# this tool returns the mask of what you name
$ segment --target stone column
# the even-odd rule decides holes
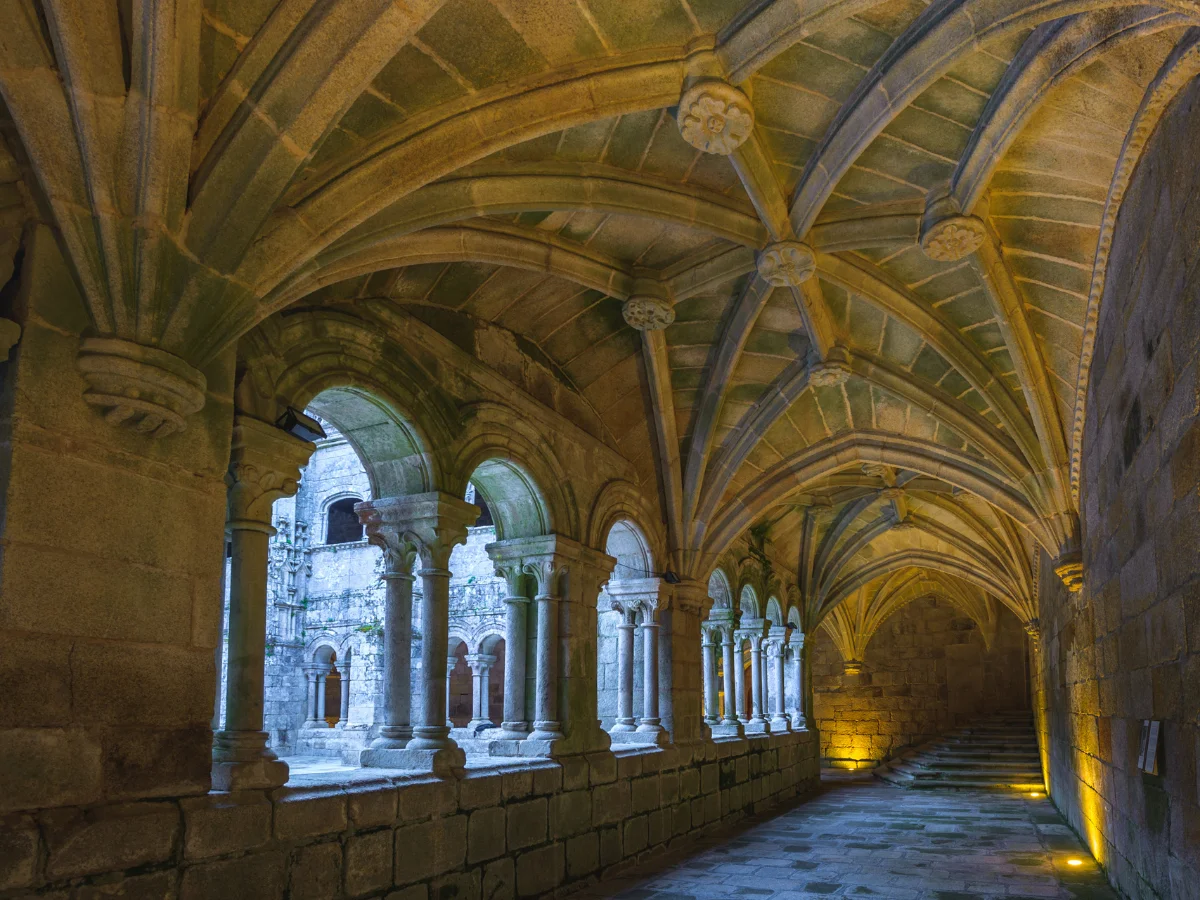
[[[784,657],[786,649],[786,629],[781,626],[772,627],[768,647],[769,666],[772,678],[770,726],[772,733],[791,732],[791,723],[786,714],[784,683]]]
[[[614,602],[613,607],[621,616],[621,623],[618,627],[618,682],[617,713],[615,722],[610,730],[610,734],[621,734],[636,731],[636,723],[633,713],[634,661],[634,644],[635,636],[634,611]]]
[[[666,736],[675,746],[682,748],[698,745],[712,734],[704,719],[701,647],[701,624],[711,605],[706,583],[686,580],[674,586],[663,585],[658,604],[659,639],[659,713]]]
[[[503,717],[500,731],[494,740],[517,741],[525,739],[531,730],[526,708],[526,665],[527,625],[530,601],[524,594],[525,575],[520,562],[505,561],[502,555],[499,560],[491,554],[493,545],[489,545],[488,551],[495,564],[496,574],[506,580],[509,595],[505,599],[505,653]]]
[[[233,545],[230,578],[229,655],[227,667],[225,728],[214,736],[212,785],[215,790],[265,789],[282,785],[288,778],[288,768],[267,746],[267,735],[263,728],[267,587],[269,542],[274,530],[271,523],[273,501],[296,493],[301,471],[316,447],[257,419],[237,414],[233,431],[231,459],[227,476],[227,528]]]
[[[706,626],[703,632],[702,646],[703,668],[704,703],[704,722],[711,727],[719,723],[719,714],[716,653],[717,641],[716,630],[710,626]]]
[[[489,677],[490,667],[496,662],[496,657],[488,654],[471,654],[465,658],[472,671],[472,717],[468,725],[472,730],[484,725],[491,725],[488,707]]]
[[[457,656],[451,655],[447,658],[446,665],[445,698],[445,706],[446,716],[445,723],[447,728],[454,728],[453,722],[450,716],[451,698],[451,685],[453,672],[457,665]]]
[[[714,730],[714,736],[733,737],[741,736],[744,732],[742,724],[738,718],[737,693],[741,679],[736,678],[736,673],[739,668],[740,659],[735,647],[734,627],[731,621],[726,621],[719,626],[722,642],[722,656],[725,705],[719,730]]]
[[[747,732],[769,732],[769,726],[763,714],[763,672],[762,639],[761,634],[749,634],[751,661],[751,713],[747,728]]]
[[[307,705],[305,727],[315,727],[317,716],[317,686],[316,671],[314,667],[310,666],[306,666],[304,672],[306,683],[306,707]]]
[[[535,702],[535,718],[529,739],[549,743],[564,738],[559,717],[558,679],[559,674],[558,597],[549,591],[557,591],[560,571],[554,563],[547,563],[543,577],[539,578],[538,594],[535,598],[537,613],[537,646]]]
[[[349,723],[350,695],[350,662],[339,665],[338,669],[340,677],[340,715],[337,727],[344,729]]]
[[[806,683],[804,675],[805,637],[802,633],[795,633],[792,638],[791,644],[797,689],[797,705],[793,715],[793,726],[795,730],[807,730],[806,711]]]
[[[735,685],[734,700],[735,715],[738,721],[744,725],[748,722],[749,717],[745,708],[745,675],[742,648],[743,638],[735,634],[733,672]]]
[[[664,731],[659,714],[659,661],[658,644],[659,626],[656,620],[657,610],[644,605],[642,630],[643,638],[643,714],[636,731],[645,734],[656,734]]]
[[[326,693],[327,683],[326,685],[327,672],[318,671],[316,674],[317,686],[317,719],[313,726],[317,728],[329,728],[328,724],[326,720],[326,704],[327,700]]]
[[[369,750],[401,750],[413,736],[410,717],[411,703],[412,596],[415,579],[411,572],[415,551],[395,529],[385,529],[380,527],[373,542],[383,544],[383,577],[385,588],[383,651],[383,695],[382,722],[378,735],[369,746]],[[361,517],[372,510],[369,504],[357,504],[356,508]]]
[[[362,765],[418,769],[444,775],[465,764],[465,754],[450,737],[447,722],[447,679],[445,665],[449,634],[449,558],[453,547],[466,540],[467,526],[478,518],[478,508],[450,495],[435,492],[373,501],[356,506],[371,543],[385,544],[390,535],[403,536],[404,544],[417,554],[422,565],[417,574],[422,580],[421,616],[424,630],[421,659],[421,717],[413,726],[413,737],[403,750],[368,748],[361,753]]]

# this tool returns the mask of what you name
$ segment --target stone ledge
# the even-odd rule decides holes
[[[204,900],[238,895],[249,883],[262,887],[265,896],[280,896],[288,884],[306,896],[372,898],[421,896],[459,889],[474,897],[482,887],[527,897],[552,892],[568,884],[597,877],[808,790],[817,784],[819,739],[812,731],[680,748],[644,748],[466,772],[448,779],[382,772],[365,781],[191,797],[173,801],[48,810],[0,818],[0,898],[20,897],[23,890],[43,892],[95,883],[108,890],[160,882],[175,886],[180,900]]]

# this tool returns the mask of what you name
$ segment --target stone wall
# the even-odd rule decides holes
[[[1051,796],[1120,889],[1132,896],[1200,898],[1200,772],[1200,577],[1195,562],[1200,539],[1200,395],[1197,380],[1197,342],[1200,337],[1200,286],[1196,250],[1200,236],[1200,182],[1193,151],[1200,143],[1200,84],[1193,83],[1167,111],[1136,170],[1117,223],[1088,389],[1081,482],[1084,582],[1081,593],[1068,594],[1043,558],[1041,582],[1040,724]],[[1142,774],[1137,765],[1142,720],[1162,721],[1160,774]]]
[[[824,627],[812,637],[812,670],[815,718],[822,742],[821,754],[824,764],[852,768],[873,766],[953,728],[990,713],[1029,708],[1026,637],[1017,619],[1005,610],[999,610],[996,635],[989,650],[975,622],[945,600],[927,598],[913,602],[887,618],[868,644],[861,675],[844,675],[842,658]]]
[[[61,809],[0,819],[0,897],[16,897],[36,888],[56,897],[55,888],[76,885],[74,896],[176,897],[180,900],[223,900],[244,895],[251,884],[256,898],[377,898],[535,896],[609,872],[613,868],[812,789],[818,778],[816,734],[808,733],[698,745],[695,755],[676,749],[608,753],[470,772],[463,778],[363,777],[341,787],[286,787],[270,793],[213,794],[181,800],[80,809]]]

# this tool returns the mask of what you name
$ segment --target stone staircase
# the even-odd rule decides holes
[[[903,788],[1020,791],[1045,791],[1032,715],[1024,712],[996,715],[951,732],[935,740],[906,752],[875,769],[875,775],[886,782]]]

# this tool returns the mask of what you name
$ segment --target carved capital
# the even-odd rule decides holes
[[[666,608],[669,604],[669,586],[658,577],[649,578],[633,578],[614,580],[609,580],[604,589],[613,602],[614,608],[618,605],[627,609],[641,608],[649,618],[658,610]]]
[[[565,600],[588,602],[594,607],[598,598],[600,588],[615,566],[616,560],[561,535],[551,534],[527,538],[517,538],[488,544],[486,550],[498,572],[503,571],[510,573],[519,568],[521,573],[535,579],[538,596],[549,596]],[[565,593],[560,580],[565,574],[568,582]]]
[[[12,348],[19,340],[21,333],[21,328],[19,324],[9,319],[0,318],[0,363],[7,360]]]
[[[1062,554],[1055,562],[1054,570],[1067,589],[1074,593],[1081,591],[1084,579],[1083,571],[1082,556],[1078,550]]]
[[[686,89],[680,98],[677,119],[681,134],[688,143],[706,153],[729,155],[742,145],[749,136],[754,124],[754,112],[747,96],[739,89],[719,79],[704,79]]]
[[[240,415],[235,417],[230,464],[225,478],[227,487],[227,520],[232,527],[258,526],[263,530],[270,529],[272,504],[277,500],[295,494],[298,488],[302,468],[315,450],[315,446],[260,420]]]
[[[843,666],[843,671],[845,675],[857,675],[862,673],[864,664],[861,660],[845,660]]]
[[[125,424],[154,437],[163,437],[186,429],[186,417],[202,408],[205,400],[206,380],[203,374],[179,357],[162,350],[115,338],[92,337],[81,342],[77,365],[88,385],[84,393],[85,402],[104,410],[106,420],[114,424]]]
[[[385,498],[356,504],[355,509],[364,526],[369,542],[403,559],[418,556],[424,569],[446,570],[453,547],[466,541],[468,526],[476,521],[480,513],[478,507],[450,495],[436,492],[393,498]]]
[[[844,347],[836,346],[829,350],[826,359],[811,370],[809,377],[810,384],[819,387],[831,387],[843,384],[851,375],[849,352]]]
[[[816,267],[815,257],[810,247],[800,241],[782,241],[770,245],[759,254],[757,260],[758,275],[774,287],[799,286],[810,279],[814,274]]]
[[[675,320],[675,314],[668,287],[656,278],[640,275],[635,278],[630,297],[623,302],[622,313],[627,324],[634,329],[641,331],[663,330]]]
[[[1038,618],[1034,617],[1026,621],[1023,625],[1025,631],[1032,641],[1036,644],[1040,639],[1040,622]]]

